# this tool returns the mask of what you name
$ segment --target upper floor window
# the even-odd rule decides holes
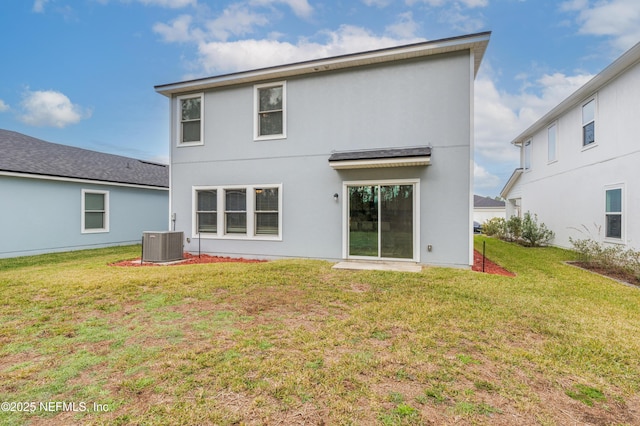
[[[202,94],[182,96],[178,97],[178,133],[177,138],[178,142],[178,146],[193,145],[203,145],[203,111],[204,107]]]
[[[595,97],[590,100],[582,105],[582,116],[583,138],[583,146],[587,146],[595,142],[595,104],[596,106]]]
[[[606,238],[618,239],[622,239],[623,199],[622,193],[623,193],[621,186],[616,188],[612,188],[605,191],[605,199],[606,203],[605,208],[605,217],[606,221],[605,226],[605,234]]]
[[[81,229],[82,233],[109,232],[109,193],[106,191],[98,191],[82,190],[82,212]]]
[[[277,83],[262,84],[255,86],[254,100],[255,106],[254,135],[256,140],[267,139],[279,139],[286,138],[286,82],[279,82]]]
[[[531,168],[531,145],[532,141],[530,140],[529,140],[524,143],[523,162],[523,167],[526,171],[527,170]]]
[[[553,162],[557,160],[557,126],[555,123],[548,127],[548,162]]]

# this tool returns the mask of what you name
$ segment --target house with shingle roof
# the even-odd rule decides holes
[[[197,79],[155,86],[156,91],[168,98],[171,112],[170,135],[171,163],[171,212],[176,215],[176,231],[184,231],[186,251],[252,258],[314,258],[338,261],[402,262],[406,266],[435,265],[469,268],[473,261],[472,221],[473,207],[473,84],[491,35],[487,32]]]
[[[138,243],[141,239],[143,231],[163,231],[169,228],[168,190],[169,184],[169,166],[141,160],[52,143],[9,130],[0,130],[0,232],[0,257],[12,257],[58,251],[63,251]]]
[[[493,198],[476,195],[474,195],[474,212],[473,216],[474,222],[477,222],[481,224],[493,218],[499,217],[500,218],[506,218],[506,212],[505,201],[497,200]]]

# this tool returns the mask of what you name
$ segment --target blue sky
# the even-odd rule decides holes
[[[204,76],[485,31],[493,31],[490,43],[476,81],[476,145],[475,158],[476,194],[497,196],[514,168],[518,166],[517,151],[509,143],[514,137],[640,40],[640,0],[404,0],[315,1],[311,0],[3,0],[0,4],[0,128],[16,131],[44,140],[148,160],[168,162],[169,137],[169,101],[154,91],[154,86]]]

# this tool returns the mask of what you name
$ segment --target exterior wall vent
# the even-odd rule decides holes
[[[167,262],[183,259],[183,232],[166,231],[160,232],[143,232],[143,237],[142,260],[149,262]]]

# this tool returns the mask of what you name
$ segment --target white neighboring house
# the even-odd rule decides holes
[[[640,121],[640,42],[632,48],[513,140],[512,144],[520,149],[521,167],[516,169],[500,194],[507,200],[507,217],[529,211],[538,215],[538,220],[555,232],[554,246],[571,247],[569,238],[578,239],[590,238],[602,242],[623,245],[640,250],[640,224],[638,220],[640,209],[640,151],[637,126]]]
[[[480,195],[474,195],[474,202],[473,221],[481,224],[493,218],[499,217],[500,218],[505,218],[506,213],[505,206],[505,202],[488,197],[478,196]]]

